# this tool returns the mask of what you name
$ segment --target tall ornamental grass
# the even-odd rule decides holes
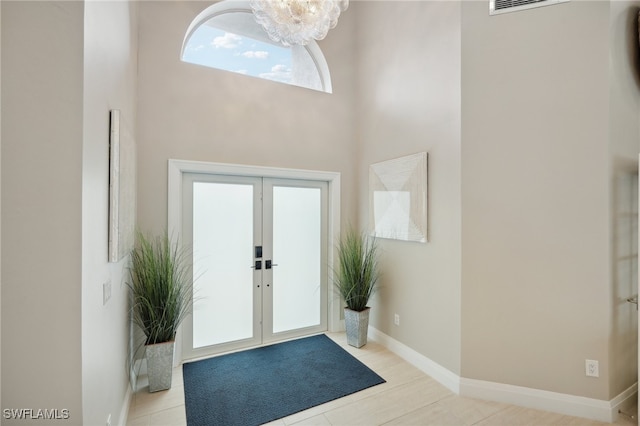
[[[187,252],[172,242],[167,234],[153,238],[138,232],[136,236],[136,244],[131,254],[130,283],[128,283],[132,293],[132,300],[133,322],[139,326],[146,336],[145,345],[174,341],[178,326],[190,311],[192,291],[191,275],[189,274]]]
[[[338,243],[338,253],[339,267],[335,273],[334,281],[337,288],[348,308],[355,311],[362,311],[366,309],[369,298],[375,291],[378,280],[380,276],[378,260],[378,247],[374,238],[369,238],[363,233],[356,231],[350,227]]]

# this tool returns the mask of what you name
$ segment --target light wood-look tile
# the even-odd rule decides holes
[[[387,382],[269,423],[270,426],[282,426],[370,425],[503,426],[598,426],[607,424],[594,421],[494,402],[462,397],[454,394],[418,369],[376,342],[369,341],[363,348],[354,348],[347,345],[345,333],[326,333],[339,345],[385,379]],[[149,393],[144,376],[139,381],[138,390],[134,393],[128,417],[127,426],[186,426],[186,421],[182,367],[174,368],[171,390]],[[619,426],[637,426],[636,421],[622,415],[615,424]],[[637,405],[627,410],[637,417]]]
[[[473,425],[486,418],[508,407],[508,405],[496,402],[481,400],[458,396],[453,394],[448,397],[438,401],[438,404],[462,420],[462,424],[469,425]]]
[[[433,403],[396,418],[384,424],[385,425],[412,425],[417,426],[428,425],[451,426],[456,426],[469,425],[444,407],[437,403]]]
[[[565,424],[575,418],[554,413],[514,406],[508,406],[508,407],[475,424],[478,426],[512,426],[555,425],[560,426]],[[579,419],[581,425],[587,425],[592,426],[606,424],[585,419]]]
[[[150,416],[150,424],[154,426],[186,426],[186,416],[184,403],[183,405],[160,411],[155,413]]]
[[[343,407],[326,412],[325,415],[332,425],[364,425],[383,424],[417,409],[433,403],[450,394],[448,390],[431,378],[423,376],[393,388],[389,391],[376,394],[362,400],[354,402]]]
[[[138,416],[134,418],[131,417],[131,413],[130,412],[127,422],[127,426],[151,426],[150,423],[150,415]]]
[[[171,388],[167,390],[149,393],[146,378],[141,379],[138,384],[138,390],[134,393],[128,416],[128,420],[127,424],[131,426],[153,426],[157,423],[151,423],[151,417],[156,414],[162,412],[166,413],[168,409],[173,409],[180,408],[174,411],[179,413],[181,409],[184,417],[184,408],[185,404],[184,397],[184,391],[182,373],[182,367],[179,366],[173,369],[172,384]],[[182,423],[186,424],[186,416]],[[174,419],[174,417],[169,418]]]
[[[322,414],[316,416],[308,418],[297,423],[294,424],[297,426],[330,426],[331,424],[327,418]]]
[[[442,399],[435,403],[418,409],[388,423],[390,425],[446,425],[469,426],[474,425],[508,406],[503,404],[460,397],[452,394]]]

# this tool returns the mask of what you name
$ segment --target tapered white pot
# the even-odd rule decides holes
[[[174,346],[176,342],[173,341],[149,345],[146,346],[147,369],[149,384],[149,392],[154,392],[168,389],[171,387],[173,366]]]
[[[347,339],[348,344],[357,348],[364,346],[367,342],[367,337],[370,307],[366,307],[364,311],[354,311],[348,308],[344,308],[345,323]]]

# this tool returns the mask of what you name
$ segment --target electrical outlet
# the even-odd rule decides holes
[[[103,304],[104,306],[108,302],[111,297],[111,282],[110,280],[103,283]]]
[[[585,362],[586,376],[591,377],[599,377],[599,364],[597,360],[592,360],[586,359]]]
[[[400,316],[398,314],[394,314],[394,324],[397,326],[401,325],[400,324]]]

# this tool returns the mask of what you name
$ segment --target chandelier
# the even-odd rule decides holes
[[[336,26],[340,13],[348,8],[349,0],[250,0],[250,4],[257,22],[264,28],[271,40],[279,42],[285,46],[298,45],[306,45],[312,39],[321,40],[327,35],[328,31]]]

